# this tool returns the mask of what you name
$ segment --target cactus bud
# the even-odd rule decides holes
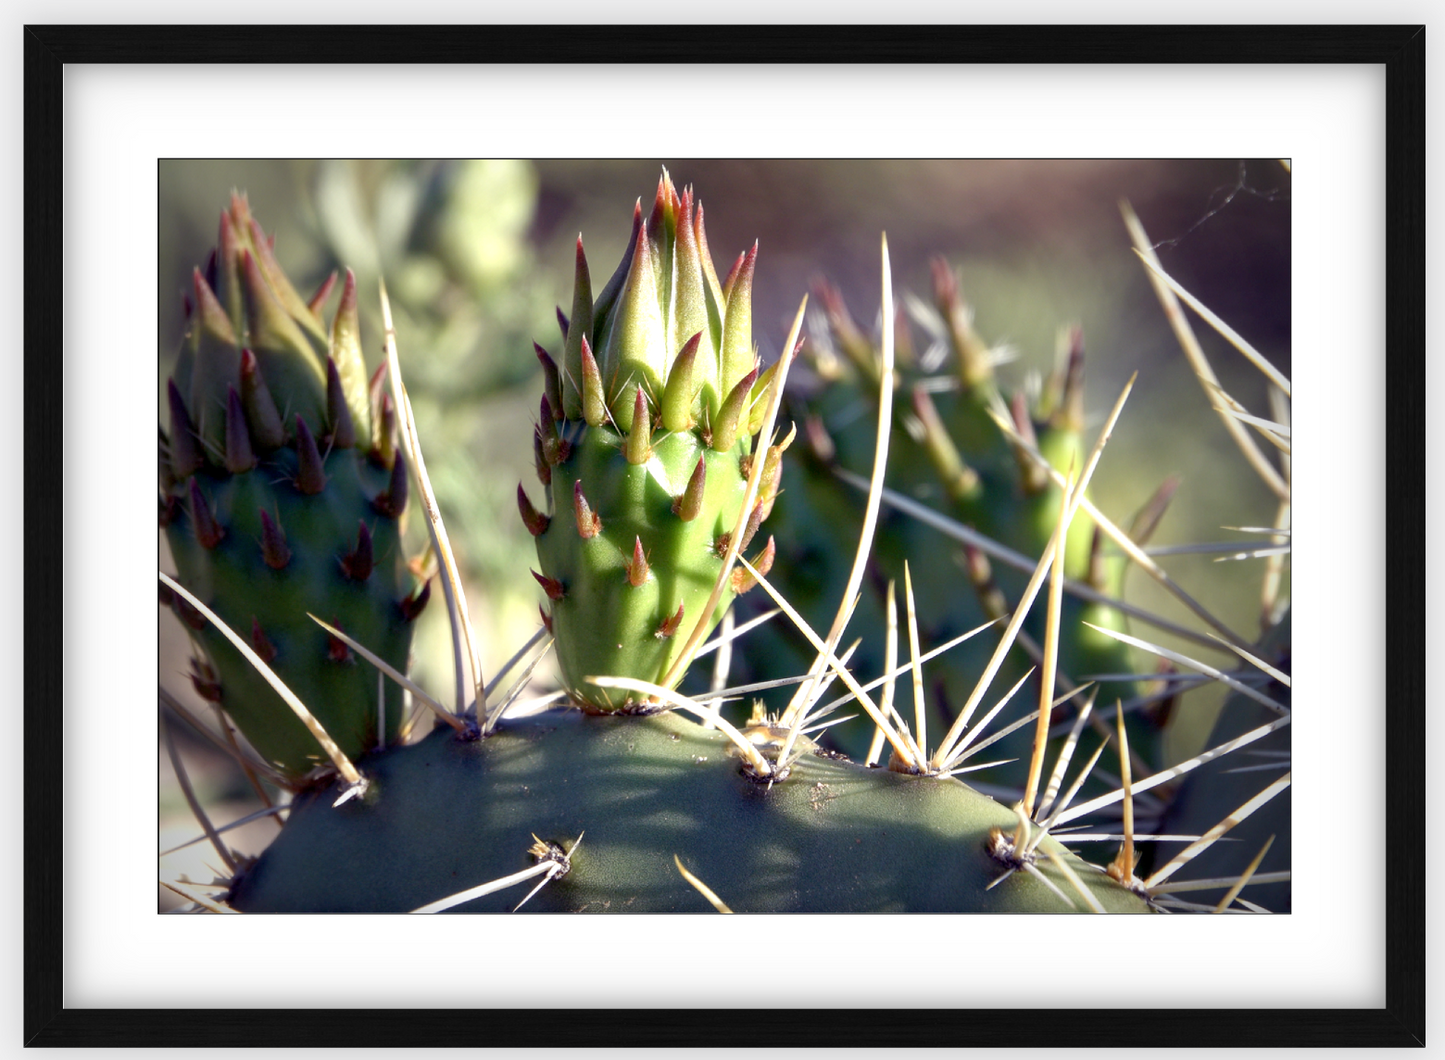
[[[303,417],[298,414],[296,418],[296,433],[297,471],[294,483],[299,491],[307,495],[317,495],[325,488],[326,480],[323,461],[313,437]]]
[[[601,532],[602,524],[599,515],[591,509],[584,495],[581,480],[574,483],[573,497],[574,503],[574,511],[578,532],[583,540],[589,540]]]
[[[522,520],[530,534],[535,537],[540,535],[546,531],[550,523],[550,517],[538,511],[531,503],[521,483],[519,483],[517,491],[518,505]]]
[[[261,507],[259,511],[262,530],[261,545],[263,560],[273,570],[283,570],[290,562],[292,554],[286,542],[284,534],[265,509]]]

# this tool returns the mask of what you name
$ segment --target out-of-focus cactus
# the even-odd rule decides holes
[[[1059,364],[1032,399],[1019,389],[1006,401],[996,371],[997,354],[976,332],[952,269],[940,258],[933,263],[934,305],[912,302],[913,316],[929,341],[917,350],[905,316],[892,323],[898,355],[895,420],[905,429],[895,430],[889,452],[888,485],[893,492],[996,542],[1032,564],[1047,544],[1060,508],[1061,490],[1023,449],[1031,445],[1058,470],[1083,469],[1083,338],[1077,327],[1066,334]],[[837,289],[821,281],[817,289],[825,311],[808,344],[817,385],[800,389],[790,409],[801,428],[801,454],[785,466],[775,530],[780,561],[775,579],[810,621],[825,622],[845,582],[863,511],[863,493],[837,473],[866,471],[874,445],[872,425],[881,360],[877,340],[858,328]],[[854,659],[865,673],[882,668],[883,590],[888,580],[902,584],[905,560],[911,566],[919,625],[926,643],[939,645],[1011,610],[1028,575],[947,536],[909,512],[886,506],[875,539],[870,579],[855,624],[865,637]],[[1080,623],[1123,629],[1123,618],[1113,607],[1066,598],[1059,666],[1063,673],[1080,681],[1092,675],[1130,673],[1133,667],[1129,649]],[[992,650],[991,637],[979,637],[927,664],[930,728],[948,726]],[[1111,555],[1086,514],[1071,523],[1064,573],[1108,596],[1119,596],[1124,569],[1123,558]],[[807,651],[795,639],[780,638],[747,657],[751,677],[772,678],[806,665]],[[862,758],[873,728],[864,720],[831,729],[830,742]],[[1130,681],[1107,681],[1097,690],[1100,703],[1129,698],[1138,691]],[[1017,649],[1001,680],[1017,679],[1031,663],[1026,652]],[[1153,755],[1153,734],[1136,724],[1133,747]],[[1043,615],[1035,614],[1025,628],[1037,643],[1043,639]],[[1023,444],[1003,432],[994,417],[1007,417]]]

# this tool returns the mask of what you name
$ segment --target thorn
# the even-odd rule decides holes
[[[716,451],[723,452],[731,450],[736,442],[743,417],[746,413],[752,388],[758,377],[759,369],[755,367],[735,384],[723,402],[713,426],[713,436],[709,446]]]
[[[948,434],[927,391],[916,387],[912,392],[914,410],[924,429],[924,444],[930,458],[949,495],[956,500],[967,500],[976,496],[981,488],[978,473],[965,463],[952,439]]]
[[[753,508],[743,532],[740,549],[746,549],[759,528],[764,516],[764,504],[760,501]]]
[[[196,479],[192,478],[189,482],[189,495],[193,529],[198,542],[207,550],[214,549],[225,536],[225,532],[214,517],[202,494]]]
[[[551,468],[546,459],[540,430],[534,430],[534,459],[536,472],[540,481],[544,486],[550,486],[552,478]]]
[[[574,513],[579,534],[583,540],[588,540],[600,533],[602,525],[599,515],[591,509],[584,495],[581,480],[574,482],[573,496],[574,502]]]
[[[173,476],[179,481],[186,479],[202,467],[204,462],[203,452],[194,431],[192,422],[178,388],[173,380],[167,380],[167,396],[170,414],[170,459]]]
[[[319,318],[323,308],[333,289],[338,279],[338,272],[334,269],[328,277],[319,287],[307,304],[310,311]]]
[[[347,404],[338,369],[334,358],[327,357],[327,419],[329,431],[328,441],[333,448],[343,449],[352,448],[355,444],[356,438],[353,420]]]
[[[240,392],[253,445],[262,452],[269,452],[282,446],[285,440],[284,426],[277,408],[261,373],[255,354],[248,347],[241,351]]]
[[[550,403],[545,393],[540,400],[540,416],[539,425],[543,446],[543,452],[549,466],[555,466],[561,464],[567,459],[571,451],[570,443],[559,434]]]
[[[549,599],[553,601],[561,601],[565,596],[565,590],[561,582],[532,570],[532,574],[542,588]]]
[[[684,614],[684,605],[680,603],[675,613],[661,623],[655,633],[656,639],[667,639],[675,635],[681,624]]]
[[[672,365],[665,385],[661,402],[661,416],[664,427],[670,431],[690,430],[696,423],[692,410],[701,385],[696,379],[696,358],[700,345],[702,333],[698,332],[685,343]]]
[[[225,451],[224,464],[227,471],[233,474],[240,474],[250,470],[257,464],[240,397],[235,387],[228,386],[225,434]]]
[[[1021,391],[1016,391],[1011,399],[1010,408],[1015,429],[1024,446],[1011,445],[1022,475],[1022,485],[1025,492],[1032,496],[1042,493],[1050,484],[1048,472],[1037,465],[1027,451],[1028,447],[1037,450],[1038,446],[1036,433],[1028,407],[1026,395]]]
[[[775,445],[768,448],[760,481],[758,497],[763,509],[761,518],[765,520],[770,515],[781,485],[782,457],[782,446]]]
[[[563,416],[563,410],[560,375],[556,364],[550,355],[541,345],[534,342],[534,350],[544,372],[544,395],[550,407],[554,419],[561,420]]]
[[[268,664],[274,660],[277,654],[277,650],[273,643],[266,637],[258,619],[253,615],[251,638],[251,644],[257,655]]]
[[[200,697],[208,702],[217,703],[222,702],[222,691],[218,678],[212,666],[193,656],[190,661],[191,667],[191,679],[193,686]]]
[[[180,620],[191,629],[198,631],[205,629],[209,623],[202,613],[178,594],[174,596],[173,607]]]
[[[313,437],[302,416],[299,413],[296,417],[296,432],[297,472],[294,482],[298,490],[305,495],[312,496],[318,494],[325,488],[326,480],[323,461]]]
[[[646,583],[650,573],[650,569],[643,551],[640,536],[635,537],[634,551],[631,560],[626,562],[627,578],[630,585],[635,588],[640,587]]]
[[[366,582],[375,567],[372,535],[364,520],[358,520],[359,526],[357,543],[354,549],[340,559],[341,568],[348,578],[357,582]]]
[[[754,269],[758,252],[758,242],[747,251],[732,281],[727,297],[719,362],[719,391],[729,394],[740,379],[757,364],[751,334],[751,295]]]
[[[392,518],[399,518],[406,509],[408,497],[408,484],[407,467],[404,455],[398,450],[395,455],[387,490],[377,495],[373,501],[373,507],[379,514]]]
[[[642,388],[635,390],[634,413],[631,427],[624,442],[624,455],[630,465],[637,466],[647,463],[652,454],[651,440],[652,428],[648,402]]]
[[[546,631],[550,635],[554,635],[552,615],[539,603],[538,608],[542,623]]]
[[[260,514],[262,529],[261,547],[263,559],[268,566],[274,570],[285,569],[293,555],[286,543],[284,533],[266,510],[261,507]]]
[[[533,507],[521,483],[519,483],[517,491],[518,505],[522,520],[530,534],[535,537],[539,536],[546,531],[550,523],[550,517]]]
[[[743,567],[736,567],[732,572],[732,587],[735,595],[741,595],[749,591],[759,583],[750,571]],[[775,558],[776,550],[774,537],[770,535],[767,544],[751,565],[764,577],[770,572]]]
[[[1135,516],[1129,528],[1129,536],[1137,544],[1142,546],[1150,539],[1161,521],[1172,499],[1180,484],[1180,479],[1175,476],[1169,476],[1164,480],[1151,497]]]
[[[371,459],[381,467],[392,468],[397,458],[398,449],[397,424],[395,407],[390,394],[385,394],[381,397],[379,416],[373,417],[375,427]]]
[[[376,426],[382,414],[383,399],[387,396],[386,386],[388,366],[384,361],[371,376],[368,382],[368,404],[374,435],[376,431]],[[372,441],[374,446],[378,443],[379,439],[374,437]]]
[[[581,338],[581,365],[582,415],[590,427],[600,427],[606,422],[607,412],[600,372],[586,335]]]
[[[423,582],[417,591],[400,601],[399,606],[404,621],[410,622],[416,619],[426,607],[431,594],[431,584],[429,580]]]
[[[700,456],[697,464],[683,493],[674,498],[672,511],[685,522],[690,522],[700,514],[703,506],[706,481],[706,467],[705,456]]]
[[[345,664],[354,662],[354,656],[351,648],[343,641],[328,631],[327,635],[328,647],[328,658],[332,663]],[[338,630],[344,630],[339,621],[334,617],[330,624]]]

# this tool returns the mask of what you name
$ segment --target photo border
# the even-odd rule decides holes
[[[1425,516],[1425,60],[1423,27],[868,26],[864,27],[180,26],[34,26],[26,28],[24,70],[25,704],[63,703],[63,504],[63,71],[66,63],[438,63],[658,62],[685,52],[692,63],[1365,63],[1385,66],[1386,384],[1387,550],[1386,806],[1382,848],[1392,852],[1385,885],[1385,1006],[1380,1009],[1033,1009],[1026,1020],[962,1019],[952,1009],[752,1009],[744,1023],[728,1009],[492,1009],[483,1020],[465,1009],[66,1009],[63,968],[64,754],[62,711],[29,710],[25,721],[24,898],[25,1043],[52,1046],[472,1046],[534,1046],[543,1020],[547,1046],[888,1046],[1093,1046],[1126,1044],[1133,1046],[1374,1046],[1423,1044],[1425,1009]]]

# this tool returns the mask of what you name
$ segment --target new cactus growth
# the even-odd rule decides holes
[[[917,428],[901,449],[913,462],[889,461],[895,378],[892,335],[878,349],[834,323],[836,344],[853,343],[859,372],[876,384],[873,474],[855,564],[826,637],[804,620],[769,575],[789,562],[797,528],[763,542],[758,528],[782,493],[786,462],[772,430],[803,309],[775,373],[762,373],[751,335],[750,294],[756,247],[718,283],[691,189],[678,193],[665,173],[649,216],[638,206],[624,261],[596,299],[579,238],[573,304],[559,354],[535,346],[545,383],[532,445],[540,487],[517,487],[519,518],[537,545],[542,627],[502,671],[522,670],[508,690],[484,682],[459,576],[436,509],[382,289],[388,372],[363,389],[351,282],[329,333],[310,304],[279,291],[257,242],[233,234],[245,202],[234,202],[222,226],[222,261],[237,260],[238,315],[209,309],[228,274],[198,275],[187,352],[167,389],[161,511],[186,590],[163,594],[208,648],[192,668],[196,687],[224,708],[291,789],[283,832],[253,864],[237,862],[210,826],[205,829],[231,871],[217,898],[177,880],[171,887],[207,908],[248,912],[562,910],[663,911],[1143,911],[1181,905],[1163,883],[1234,822],[1190,824],[1204,836],[1141,881],[1135,800],[1288,725],[1288,708],[1250,689],[1278,717],[1167,771],[1134,768],[1124,706],[1079,695],[1060,678],[1090,636],[1115,653],[1154,646],[1070,618],[1062,602],[1065,574],[1116,585],[1085,512],[1087,484],[1126,401],[1127,387],[1088,453],[1082,445],[1076,349],[1043,407],[1000,409],[986,357],[941,275],[938,301],[958,358],[959,394],[936,400],[903,363],[899,406]],[[1012,526],[1035,564],[994,608],[1008,620],[945,717],[929,715],[921,645],[940,641],[918,571],[931,557],[914,553],[875,614],[851,611],[873,537],[885,468],[898,484],[926,480],[985,525]],[[706,700],[675,691],[696,646],[738,593],[765,591],[817,651],[786,712],[728,721],[725,664]],[[397,529],[411,473],[424,499],[452,624],[458,703],[450,713],[406,674],[406,633],[428,590],[411,588]],[[831,681],[892,748],[885,768],[870,768],[812,741]],[[1000,803],[958,779],[1015,730],[1026,745],[1020,796]],[[1044,612],[1035,712],[1010,706],[1029,676],[1006,666],[1034,599]],[[297,716],[211,629],[222,622],[302,698],[319,725],[298,729]],[[524,715],[516,704],[540,658],[555,647],[562,684],[551,708]],[[883,614],[886,666],[863,665],[839,644],[850,619],[872,622]],[[398,738],[400,684],[445,722],[417,743]],[[1066,850],[1087,837],[1064,828],[1087,817],[1119,851],[1106,869]],[[986,602],[1001,591],[974,553],[949,576]],[[347,755],[338,792],[316,774],[319,729]],[[894,703],[895,679],[913,671],[914,725]],[[1122,781],[1085,792],[1106,749]],[[815,452],[832,439],[815,416],[803,424]],[[891,318],[892,288],[885,240],[882,258],[884,317]],[[900,594],[911,665],[897,666]],[[1250,813],[1288,784],[1287,776],[1248,801]],[[1091,753],[1081,735],[1090,721],[1107,722]],[[384,723],[377,727],[377,680],[385,675]],[[263,295],[289,309],[290,330]]]
[[[219,244],[206,268],[193,270],[186,338],[165,392],[169,426],[162,436],[161,517],[181,581],[222,616],[308,705],[342,751],[352,758],[396,738],[401,719],[401,690],[391,685],[380,691],[373,670],[358,665],[350,648],[307,616],[311,613],[358,639],[403,671],[420,598],[402,553],[399,525],[408,491],[405,462],[397,454],[392,399],[368,384],[360,343],[355,282],[349,271],[329,327],[321,316],[336,281],[334,275],[310,301],[302,299],[276,262],[270,242],[238,195],[221,217]],[[242,656],[177,596],[175,605],[198,642],[197,689],[229,715],[262,757],[294,783],[328,759],[318,741]]]
[[[681,678],[692,628],[711,629],[746,582],[741,577],[714,593],[733,535],[741,530],[740,548],[748,549],[777,492],[779,445],[770,445],[753,509],[742,518],[755,441],[771,380],[762,374],[751,334],[751,293],[758,246],[742,254],[720,284],[708,248],[701,207],[688,187],[679,194],[664,171],[649,216],[636,204],[628,250],[595,301],[581,238],[577,240],[574,294],[561,357],[535,346],[545,379],[535,439],[538,477],[546,505],[534,505],[524,485],[517,492],[522,521],[536,540],[544,621],[554,636],[562,678],[572,701],[592,711],[634,709],[638,698],[590,683],[589,675],[623,675],[674,686]],[[755,562],[768,566],[772,554],[767,545],[753,549]]]

